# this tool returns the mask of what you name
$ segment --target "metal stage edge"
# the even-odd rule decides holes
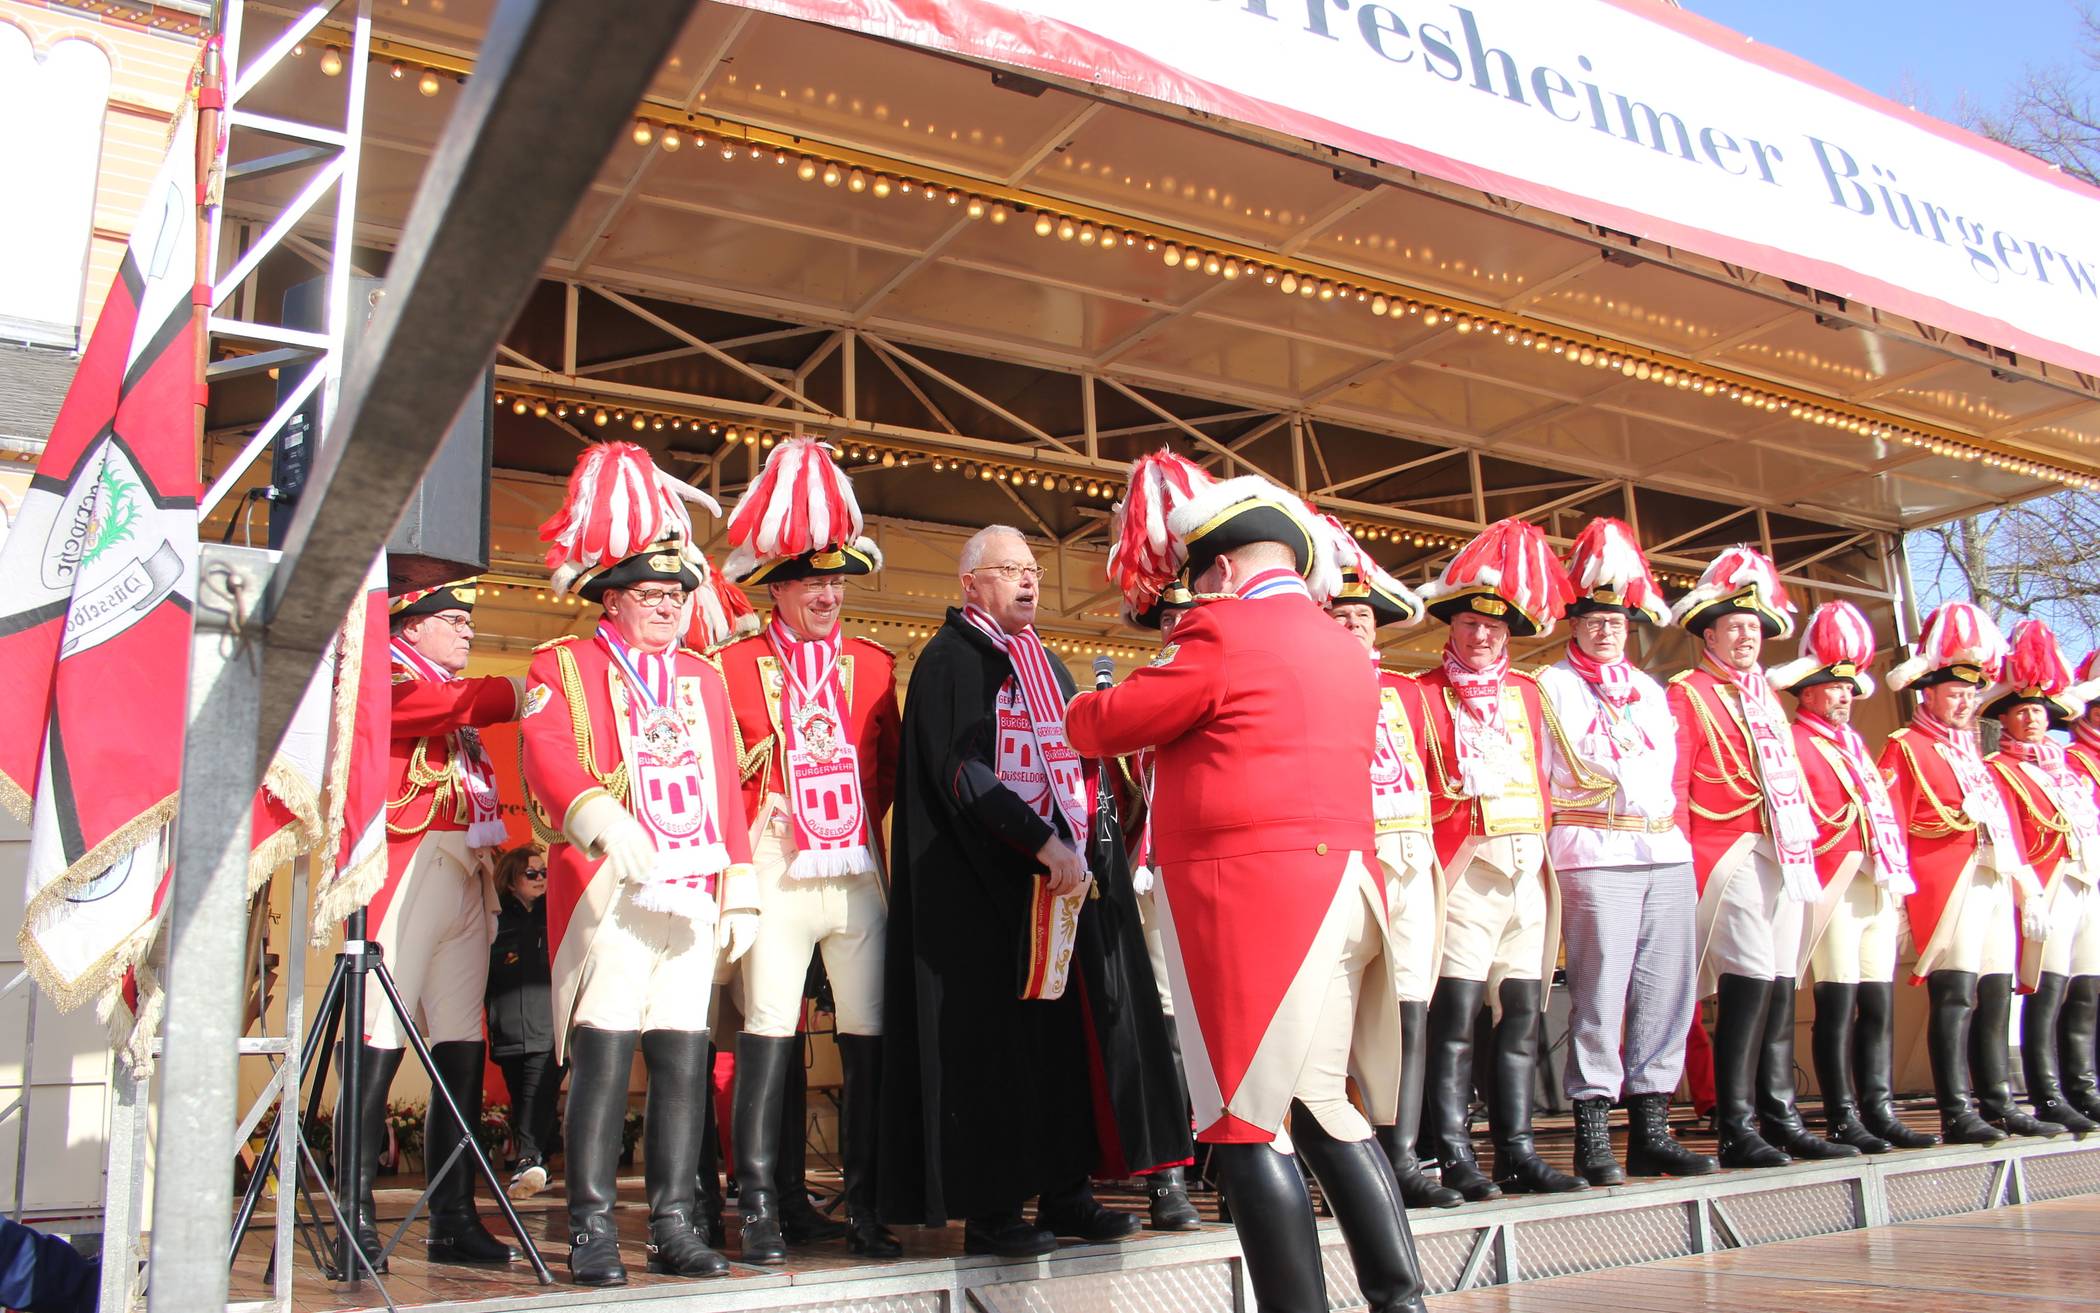
[[[1413,1212],[1409,1217],[1433,1295],[2091,1193],[2100,1193],[2100,1136],[2091,1141],[2015,1139],[1991,1147],[1947,1147],[1682,1180],[1646,1181],[1573,1195],[1515,1197],[1453,1210]],[[650,1313],[725,1313],[729,1310],[768,1310],[777,1313],[1090,1313],[1094,1310],[1252,1310],[1233,1234],[1214,1226],[1200,1233],[1154,1236],[1116,1246],[1071,1247],[1043,1259],[1020,1261],[967,1257],[907,1261],[880,1267],[762,1275],[740,1264],[734,1282],[592,1290],[565,1285],[535,1293],[412,1306],[478,1313],[646,1303]],[[1321,1222],[1330,1309],[1362,1307],[1346,1250],[1334,1222]]]

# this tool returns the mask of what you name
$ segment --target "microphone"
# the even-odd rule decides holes
[[[1115,664],[1113,658],[1102,656],[1094,660],[1095,691],[1106,690],[1114,684]]]

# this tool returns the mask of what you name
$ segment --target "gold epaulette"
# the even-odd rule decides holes
[[[571,642],[579,641],[579,636],[566,634],[541,642],[531,649],[534,653],[550,650]]]
[[[1888,741],[1895,741],[1903,739],[1911,734],[1911,727],[1907,726],[1902,726],[1892,731],[1886,736]]]
[[[740,642],[760,636],[756,633],[738,632],[721,641],[713,644],[699,654],[704,658],[712,660],[719,657],[721,653]]]
[[[863,636],[853,636],[850,641],[862,643],[875,648],[891,658],[893,665],[898,659],[898,655],[895,650],[875,639]]]
[[[1696,668],[1681,671],[1669,677],[1666,683],[1674,685],[1687,679],[1696,672]]]
[[[1533,684],[1537,684],[1539,675],[1546,667],[1535,667],[1525,668],[1511,667],[1507,673],[1520,677]]]

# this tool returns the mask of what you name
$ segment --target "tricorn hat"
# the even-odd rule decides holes
[[[1430,614],[1448,623],[1467,611],[1505,622],[1514,638],[1548,635],[1574,597],[1574,588],[1540,528],[1527,521],[1511,517],[1491,525],[1454,556],[1438,578],[1420,590]]]
[[[1812,612],[1802,634],[1797,659],[1769,668],[1766,675],[1773,687],[1798,694],[1818,684],[1848,683],[1857,697],[1871,696],[1876,685],[1866,668],[1873,658],[1876,645],[1868,619],[1852,602],[1836,601],[1822,603]]]
[[[1340,586],[1339,566],[1331,537],[1301,498],[1260,475],[1245,475],[1211,484],[1190,494],[1168,517],[1169,531],[1187,550],[1186,573],[1194,581],[1223,554],[1257,542],[1276,542],[1291,550],[1298,573],[1303,576],[1314,599],[1323,604]]]
[[[1631,527],[1612,517],[1596,517],[1588,523],[1574,541],[1564,564],[1576,595],[1565,612],[1568,619],[1598,611],[1616,612],[1659,626],[1668,622],[1668,608]]]
[[[1758,618],[1765,638],[1783,638],[1793,633],[1795,608],[1779,578],[1775,565],[1762,552],[1740,544],[1724,551],[1709,564],[1695,587],[1672,608],[1672,619],[1687,631],[1697,636],[1725,614],[1749,614]]]
[[[439,584],[430,588],[415,589],[388,598],[389,619],[396,622],[452,610],[473,611],[479,591],[478,576]]]
[[[817,576],[870,574],[883,566],[882,554],[871,539],[862,536],[864,521],[849,477],[838,467],[827,445],[813,438],[792,438],[775,445],[758,477],[746,491],[730,514],[726,535],[733,548],[721,571],[731,581],[744,584],[777,583]]]
[[[1981,687],[1998,676],[2007,652],[2007,643],[1990,616],[1972,602],[1954,601],[1942,604],[1927,617],[1922,638],[1914,647],[1912,656],[1891,670],[1888,677],[1889,688],[1899,691],[1914,686],[1921,689],[1953,680]]]
[[[2037,704],[2046,707],[2052,723],[2066,724],[2083,714],[2085,703],[2070,691],[2076,679],[2049,626],[2039,619],[2025,619],[2015,625],[2008,654],[2002,664],[2000,681],[1985,692],[1982,715],[2000,717],[2020,704]]]
[[[1376,627],[1417,622],[1426,614],[1422,598],[1373,560],[1357,539],[1333,516],[1322,516],[1338,547],[1342,563],[1340,587],[1329,601],[1330,607],[1348,604],[1366,605],[1371,609]]]
[[[597,601],[606,590],[655,580],[697,591],[711,573],[695,544],[688,504],[696,504],[719,516],[719,505],[704,492],[660,471],[644,448],[625,442],[596,443],[582,454],[570,478],[564,503],[540,528],[540,539],[550,544],[546,558],[555,595],[573,591],[588,601]]]
[[[1187,546],[1170,530],[1169,517],[1190,497],[1215,483],[1207,472],[1169,448],[1139,457],[1133,464],[1126,496],[1113,507],[1107,577],[1121,591],[1123,619],[1137,628],[1158,629],[1163,610],[1195,604],[1184,569],[1187,559]]]

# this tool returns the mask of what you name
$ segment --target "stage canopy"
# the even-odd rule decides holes
[[[847,453],[895,566],[864,599],[875,636],[909,649],[953,593],[952,546],[970,527],[1008,520],[1038,535],[1057,581],[1052,629],[1071,652],[1142,656],[1101,586],[1100,550],[1120,462],[1167,441],[1227,474],[1260,468],[1344,518],[1402,575],[1419,579],[1485,521],[1522,513],[1565,535],[1593,512],[1630,518],[1679,588],[1719,545],[1767,544],[1810,602],[1835,594],[1867,601],[1886,640],[1905,622],[1899,531],[2099,479],[2100,196],[2028,159],[1901,108],[1694,16],[1634,0],[1325,6],[1303,0],[756,0],[700,5],[571,224],[497,363],[497,642],[517,652],[582,617],[533,593],[536,524],[583,440],[619,433],[731,498],[778,434],[826,433]],[[341,66],[353,34],[329,19],[250,98],[251,114],[315,123],[365,95],[355,132],[358,263],[380,273],[492,9],[487,0],[415,0],[375,5],[368,88]],[[296,238],[257,263],[243,292],[260,322],[333,240],[325,204],[298,213],[314,173],[277,166],[230,185],[222,265],[287,220]],[[214,387],[212,422],[224,460],[272,409],[259,374]],[[300,11],[248,2],[243,41],[259,49]],[[282,153],[285,135],[254,124],[233,136],[236,161]],[[261,330],[222,334],[221,353],[269,348]]]

